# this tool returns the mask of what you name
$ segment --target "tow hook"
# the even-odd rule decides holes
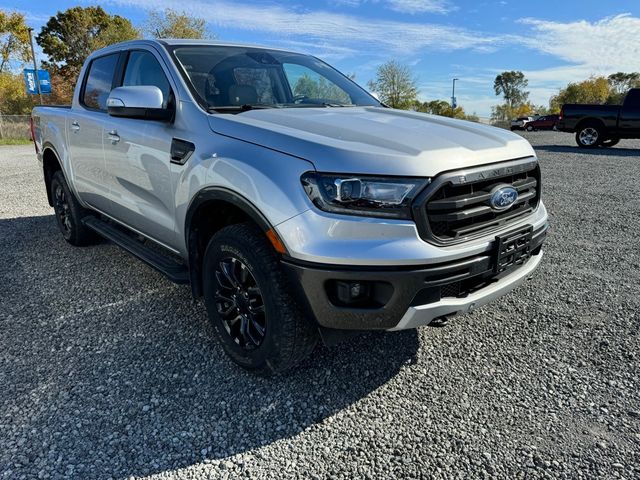
[[[449,320],[447,316],[442,316],[434,319],[428,324],[431,327],[440,328],[444,327],[448,324],[448,320]]]

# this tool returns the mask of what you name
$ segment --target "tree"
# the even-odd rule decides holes
[[[37,42],[48,57],[45,66],[59,73],[65,81],[74,82],[87,56],[93,51],[118,42],[139,38],[139,32],[133,26],[129,20],[117,15],[109,15],[100,7],[81,7],[77,6],[58,13],[48,21],[36,38]]]
[[[187,16],[186,12],[180,12],[170,9],[165,9],[163,12],[153,11],[149,13],[146,29],[152,37],[159,38],[201,39],[215,37],[206,29],[206,21],[201,18]]]
[[[575,103],[590,104],[605,104],[609,98],[611,93],[611,88],[607,78],[601,76],[599,77],[592,77],[581,82],[570,83],[555,96],[550,99],[550,110],[554,112],[559,112],[563,104]]]
[[[5,72],[11,68],[10,63],[13,59],[22,62],[27,62],[31,56],[29,44],[29,39],[28,28],[23,14],[16,12],[8,12],[0,9],[0,72]]]
[[[23,74],[16,74],[9,72],[0,72],[0,114],[5,115],[24,115],[29,114],[34,105],[33,97],[26,95]]]
[[[369,89],[377,94],[380,98],[382,102],[393,108],[407,109],[411,107],[417,99],[417,95],[418,91],[416,81],[408,67],[393,60],[382,65],[377,69],[376,78],[368,83]]]
[[[492,112],[491,119],[492,123],[504,126],[514,118],[534,116],[535,114],[547,114],[546,109],[544,109],[542,113],[531,103],[528,102],[512,108],[506,103],[492,107]]]
[[[351,102],[349,95],[337,86],[323,77],[319,76],[315,79],[305,73],[297,80],[293,90],[294,95],[298,96],[302,96],[313,99],[325,99],[331,102],[343,104],[350,104]]]
[[[458,106],[452,111],[450,103],[444,100],[434,100],[425,102],[415,101],[413,107],[414,110],[419,112],[465,120],[474,121],[479,121],[478,116],[474,114],[471,115],[467,114],[462,106]]]
[[[502,95],[505,102],[512,110],[528,102],[529,92],[524,90],[528,87],[528,81],[521,71],[506,71],[496,76],[494,83],[494,90],[496,95]]]
[[[622,104],[627,92],[632,88],[636,88],[640,87],[640,73],[636,72],[628,73],[618,72],[608,76],[608,80],[610,88],[610,94],[606,103],[611,104]]]

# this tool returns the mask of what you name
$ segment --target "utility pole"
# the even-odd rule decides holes
[[[35,80],[40,101],[40,104],[44,104],[42,95],[41,91],[41,87],[38,74],[38,69],[36,60],[34,47],[32,35],[33,28],[29,27],[28,30],[30,41],[31,50],[34,70]]]
[[[455,92],[455,87],[456,81],[460,80],[457,78],[453,78],[452,92],[451,103],[451,114],[452,118],[453,118],[456,105]]]

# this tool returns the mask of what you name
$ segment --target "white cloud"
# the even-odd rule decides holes
[[[454,9],[456,9],[446,0],[387,0],[388,8],[397,12],[413,14],[426,13],[438,13],[442,14],[447,13]]]
[[[640,56],[640,18],[625,14],[606,18],[595,22],[579,21],[563,23],[533,19],[524,19],[520,22],[533,28],[533,36],[522,39],[526,46],[566,61],[566,65],[542,70],[529,72],[530,81],[572,81],[585,78],[592,74],[606,74],[618,71],[638,71],[640,67],[638,60]]]
[[[329,4],[352,7],[356,7],[367,4],[382,4],[389,9],[397,12],[411,14],[433,13],[444,14],[457,9],[449,0],[329,0]]]
[[[172,8],[180,10],[186,9],[214,25],[267,33],[282,38],[293,37],[307,41],[311,39],[324,42],[328,46],[345,46],[379,52],[407,55],[427,49],[446,51],[465,49],[480,51],[493,51],[501,40],[498,36],[486,35],[463,28],[437,24],[383,20],[316,10],[309,11],[275,5],[251,5],[225,0],[204,1],[198,0],[185,4],[177,0],[106,0],[106,3],[123,6],[143,8]]]

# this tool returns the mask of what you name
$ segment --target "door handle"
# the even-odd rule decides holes
[[[120,136],[118,135],[116,130],[113,130],[108,133],[108,138],[111,142],[116,143],[120,141]]]
[[[71,130],[75,132],[77,132],[80,130],[80,126],[78,122],[77,121],[73,121],[70,126]]]

